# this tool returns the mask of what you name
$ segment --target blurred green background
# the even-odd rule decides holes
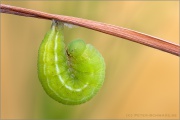
[[[5,14],[1,14],[1,118],[6,119],[84,119],[123,119],[148,118],[155,119],[164,118],[166,119],[179,118],[179,57],[148,47],[119,38],[84,28],[79,27],[71,28],[65,28],[65,37],[66,43],[76,38],[82,38],[88,43],[93,44],[102,54],[106,63],[106,76],[104,85],[98,94],[91,100],[85,104],[74,106],[69,106],[58,103],[46,95],[38,79],[37,72],[37,64],[38,48],[45,34],[50,29],[51,21]],[[158,37],[162,38],[174,43],[179,44],[179,5],[178,1],[158,1],[101,1],[67,1],[52,2],[48,1],[42,2],[28,1],[12,2],[7,2],[3,1],[2,3],[51,13],[59,14],[89,19],[128,28]],[[157,116],[152,117],[148,116],[135,116],[135,114],[150,114],[159,115],[168,114],[172,116],[159,117]]]

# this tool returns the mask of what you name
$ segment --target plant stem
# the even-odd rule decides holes
[[[162,39],[158,38],[148,35],[128,29],[121,27],[108,24],[94,21],[85,19],[67,16],[61,15],[51,14],[43,12],[37,11],[19,7],[2,4],[0,4],[0,12],[3,13],[18,15],[28,17],[32,17],[44,19],[53,20],[53,19],[58,20],[63,22],[72,24],[77,25],[83,27],[101,32],[114,36],[126,39],[134,42],[148,46],[154,48],[170,53],[177,56],[180,56],[180,46],[173,43],[171,43]]]

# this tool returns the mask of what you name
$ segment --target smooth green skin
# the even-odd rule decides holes
[[[61,103],[70,105],[74,105],[83,103],[91,99],[99,90],[101,88],[104,81],[105,73],[105,65],[104,60],[100,53],[90,44],[85,44],[85,42],[79,39],[72,42],[68,44],[67,51],[66,51],[64,42],[63,31],[63,23],[57,22],[53,22],[51,29],[47,33],[44,38],[39,49],[38,64],[38,73],[39,79],[43,87],[47,94],[55,100]]]

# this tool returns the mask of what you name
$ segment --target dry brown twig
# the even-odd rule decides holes
[[[3,13],[18,15],[28,17],[33,17],[38,18],[51,20],[53,19],[58,20],[63,22],[72,24],[87,28],[101,32],[125,39],[141,44],[154,48],[170,53],[177,56],[180,56],[180,46],[173,43],[171,43],[162,39],[158,38],[148,35],[138,32],[128,29],[112,25],[85,19],[67,16],[61,15],[51,14],[43,12],[37,11],[19,7],[2,4],[0,4],[0,12]]]

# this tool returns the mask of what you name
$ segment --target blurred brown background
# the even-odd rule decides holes
[[[164,52],[122,39],[84,28],[76,27],[72,29],[65,28],[65,37],[66,43],[76,38],[82,38],[88,43],[92,44],[103,54],[106,64],[106,76],[104,85],[98,94],[90,101],[82,105],[72,106],[63,105],[48,97],[42,88],[37,76],[37,62],[38,48],[45,34],[50,29],[51,21],[5,14],[1,14],[1,118],[6,119],[80,119],[84,118],[88,119],[106,119],[110,118],[119,119],[143,119],[147,118],[156,119],[172,119],[179,118],[179,57]],[[158,2],[154,1],[128,1],[96,1],[92,2],[84,1],[79,2],[75,1],[63,2],[64,1],[54,2],[34,2],[30,1],[24,2],[7,2],[3,1],[2,3],[46,12],[78,17],[107,23],[128,28],[158,37],[162,38],[174,43],[179,44],[179,7],[178,1],[169,2],[165,1]]]

